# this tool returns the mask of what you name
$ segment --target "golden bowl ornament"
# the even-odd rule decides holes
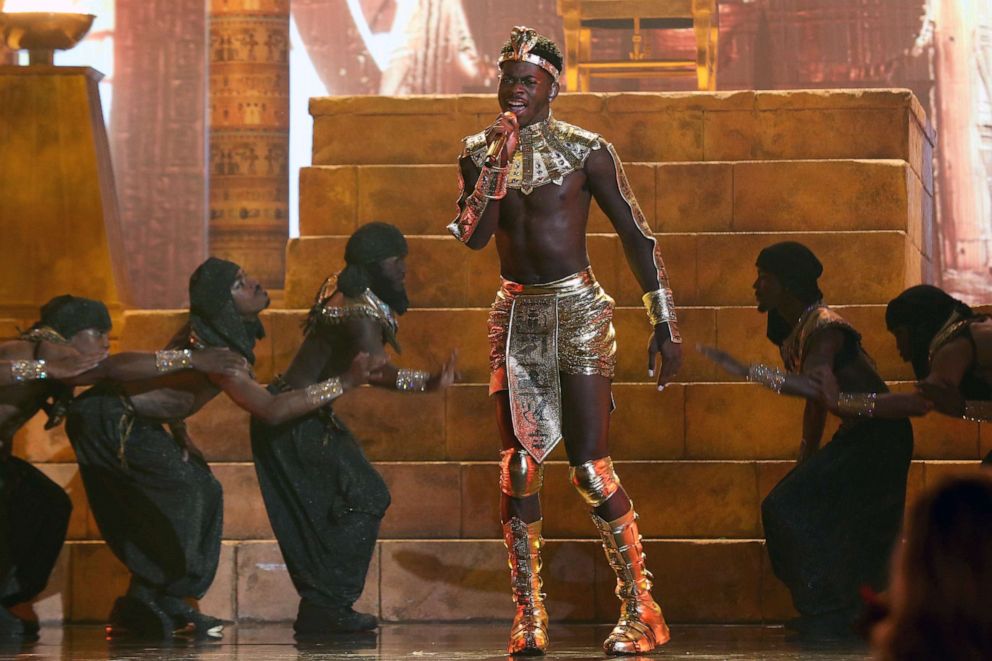
[[[53,64],[54,50],[67,50],[73,48],[89,31],[96,17],[92,14],[45,12],[0,12],[0,37],[6,47],[15,50],[29,50],[31,64]]]

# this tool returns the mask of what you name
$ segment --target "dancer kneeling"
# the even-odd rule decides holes
[[[888,390],[860,343],[860,335],[847,321],[823,303],[817,282],[823,267],[810,250],[799,243],[783,242],[764,249],[757,259],[758,276],[754,286],[759,311],[768,314],[767,337],[779,347],[787,371],[759,364],[745,366],[721,351],[706,348],[702,351],[730,372],[783,394],[804,397],[803,435],[796,467],[777,484],[762,504],[762,519],[773,570],[790,591],[800,618],[791,625],[807,637],[844,637],[852,634],[851,625],[860,611],[859,587],[866,585],[882,590],[887,580],[887,560],[900,531],[912,445],[912,428],[906,416],[923,414],[929,408],[922,398],[900,401],[891,419],[871,419],[872,403]],[[830,373],[846,392],[854,393],[838,411],[843,423],[828,444],[820,449],[828,409],[817,380],[822,373]]]
[[[254,363],[253,345],[264,334],[258,315],[269,303],[267,292],[234,263],[210,257],[191,275],[189,322],[156,357],[157,376],[129,384],[99,384],[74,401],[67,416],[67,432],[77,456],[90,507],[106,543],[132,574],[128,593],[117,600],[110,618],[110,630],[164,638],[179,630],[214,636],[220,634],[223,622],[194,610],[184,600],[201,598],[214,578],[219,558],[222,527],[222,493],[203,456],[186,432],[184,421],[222,391],[244,409],[275,424],[316,410],[347,389],[367,380],[367,356],[360,357],[345,375],[304,390],[273,396],[254,381],[249,365]],[[236,351],[236,364],[206,375],[188,369],[211,352],[210,346]]]

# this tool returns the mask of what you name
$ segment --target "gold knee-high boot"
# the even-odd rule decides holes
[[[527,524],[517,517],[513,517],[503,525],[504,539],[508,552],[512,591],[516,609],[510,634],[508,653],[518,655],[543,655],[548,645],[548,616],[543,602],[542,583],[540,576],[542,539],[541,534],[542,520]]]
[[[645,567],[643,550],[637,524],[637,516],[632,505],[628,513],[609,523],[594,513],[590,514],[600,533],[607,559],[617,575],[617,586],[615,592],[621,603],[620,619],[603,645],[604,651],[610,655],[633,654],[645,653],[668,642],[670,634],[660,607],[651,596],[652,575]]]

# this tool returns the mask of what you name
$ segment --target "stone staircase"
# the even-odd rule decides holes
[[[663,247],[688,345],[680,381],[659,395],[646,377],[644,349],[648,328],[635,282],[604,216],[594,207],[588,249],[596,275],[618,303],[619,358],[610,444],[623,481],[636,503],[658,597],[673,622],[777,622],[792,615],[788,594],[771,574],[763,544],[759,507],[763,495],[789,470],[800,435],[801,403],[731,379],[691,350],[695,343],[713,344],[743,357],[777,363],[777,354],[764,338],[764,317],[753,310],[754,260],[761,247],[790,238],[807,243],[826,264],[822,286],[828,298],[861,332],[884,377],[893,382],[912,378],[884,327],[884,304],[905,286],[932,279],[934,243],[930,133],[919,105],[907,90],[769,92],[765,93],[564,95],[555,103],[556,116],[603,134],[629,162],[628,175]],[[487,391],[486,312],[499,281],[495,248],[472,253],[443,230],[455,211],[459,139],[486,125],[497,110],[492,96],[353,98],[314,99],[314,165],[301,171],[301,237],[288,244],[285,308],[263,313],[268,335],[258,348],[258,379],[265,381],[287,365],[300,342],[300,323],[322,278],[340,268],[346,238],[361,223],[379,219],[397,224],[409,237],[408,285],[413,307],[401,320],[402,366],[433,367],[457,346],[464,380],[443,394],[407,396],[368,389],[347,396],[338,406],[389,483],[394,498],[360,606],[390,621],[502,619],[512,614],[497,508],[498,441]],[[221,397],[191,420],[191,428],[225,488],[225,540],[218,579],[200,606],[230,619],[283,620],[295,616],[296,598],[267,520],[251,462],[247,416]],[[16,452],[33,460],[68,489],[77,507],[59,569],[37,609],[45,619],[102,620],[127,576],[100,540],[63,432],[45,434],[35,420],[17,441]],[[613,580],[581,501],[568,483],[565,455],[559,448],[548,463],[543,499],[548,542],[544,575],[552,619],[607,622],[616,616]],[[970,470],[992,446],[986,427],[935,416],[916,422],[916,457],[910,475],[911,494],[947,472]],[[132,311],[125,314],[120,349],[160,348],[183,321],[179,311]]]

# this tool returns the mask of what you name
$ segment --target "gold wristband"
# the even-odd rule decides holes
[[[646,310],[649,321],[652,326],[677,320],[676,316],[673,296],[671,290],[667,288],[662,288],[657,290],[648,292],[642,295],[642,300]]]
[[[407,369],[400,369],[397,371],[396,384],[396,389],[405,392],[425,392],[428,379],[430,378],[430,373],[426,371]]]
[[[47,373],[45,360],[41,359],[37,360],[16,360],[11,362],[11,373],[12,377],[15,382],[22,382],[46,379]]]
[[[507,193],[509,166],[501,167],[497,167],[483,166],[474,191],[479,193],[488,199],[502,199]]]
[[[877,393],[841,393],[838,397],[837,407],[840,414],[846,416],[869,417],[873,417],[875,410],[877,397]]]
[[[308,404],[315,406],[322,406],[342,395],[345,392],[340,378],[334,377],[318,383],[310,385],[305,389],[305,393]]]
[[[984,400],[965,400],[963,419],[974,421],[988,421],[992,420],[992,401]]]
[[[782,369],[762,364],[753,364],[748,367],[748,372],[746,376],[747,381],[760,384],[768,388],[779,395],[786,381],[786,374]]]
[[[192,358],[192,351],[189,349],[181,350],[162,350],[155,353],[157,371],[163,373],[167,373],[185,369],[189,369],[193,367]]]

